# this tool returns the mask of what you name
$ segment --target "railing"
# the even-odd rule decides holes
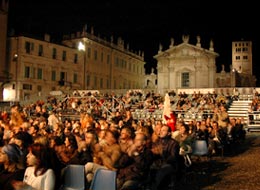
[[[260,111],[252,111],[254,112],[249,112],[248,115],[248,123],[246,129],[247,127],[247,131],[260,131]]]
[[[211,110],[205,110],[201,112],[195,112],[180,110],[174,110],[175,113],[178,119],[182,119],[186,123],[192,120],[195,120],[200,121],[208,117],[212,117],[213,113]],[[163,118],[163,110],[155,109],[157,110],[145,109],[136,109],[136,110],[132,112],[133,118],[136,119],[150,119],[152,118],[158,120],[162,120]]]

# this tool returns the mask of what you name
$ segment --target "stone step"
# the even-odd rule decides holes
[[[247,107],[241,107],[243,108],[239,107],[231,107],[233,108],[229,108],[228,111],[235,110],[243,110],[248,111],[250,109]]]
[[[246,110],[228,110],[227,112],[230,114],[241,114],[239,113],[244,114],[246,113],[247,115],[248,111]]]
[[[239,113],[241,114],[237,113],[228,113],[229,117],[248,117],[248,114],[246,113]]]
[[[242,106],[242,107],[246,106],[250,107],[250,104],[233,104],[229,107],[236,106]]]

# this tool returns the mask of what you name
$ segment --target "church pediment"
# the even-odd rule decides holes
[[[172,47],[165,51],[165,53],[169,54],[170,56],[179,57],[198,56],[212,56],[216,57],[219,55],[216,53],[203,48],[195,46],[195,45],[184,43],[183,43],[177,46]]]
[[[186,43],[183,43],[178,45],[170,47],[170,48],[157,54],[154,58],[159,59],[168,57],[169,58],[188,57],[195,57],[204,56],[211,57],[215,57],[215,58],[219,56],[216,52],[208,50],[198,46]]]

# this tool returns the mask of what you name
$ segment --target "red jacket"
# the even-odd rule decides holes
[[[176,126],[176,117],[174,113],[172,113],[171,112],[170,117],[166,116],[167,115],[164,115],[165,121],[166,119],[167,124],[171,129],[173,131],[177,130],[176,129],[175,124]]]

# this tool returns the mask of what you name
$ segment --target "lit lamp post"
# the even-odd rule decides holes
[[[83,89],[87,88],[86,87],[86,54],[85,49],[86,51],[85,43],[79,42],[78,46],[78,50],[81,51],[83,51],[84,55],[83,71],[84,72],[83,75]]]
[[[18,99],[18,55],[16,52],[13,57],[13,59],[15,62],[15,101],[19,100]]]

